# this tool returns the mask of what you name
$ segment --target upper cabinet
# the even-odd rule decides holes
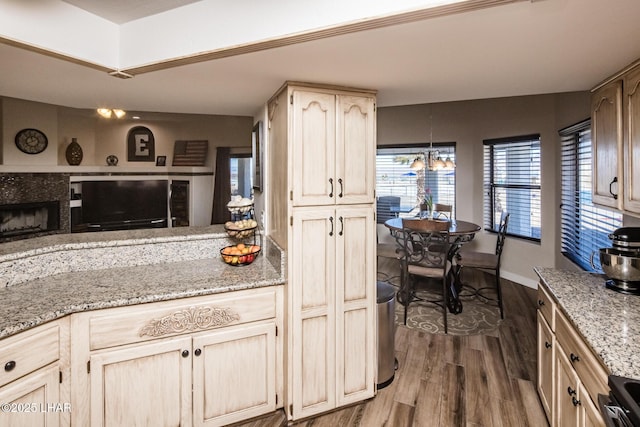
[[[640,212],[640,130],[638,124],[640,117],[640,60],[615,75],[592,91],[591,111],[592,119],[593,167],[593,203],[618,209],[626,213],[638,216]]]
[[[375,98],[367,96],[353,96],[315,91],[306,88],[294,89],[292,94],[293,160],[292,200],[294,206],[313,206],[322,205],[370,203],[374,202],[375,176]]]
[[[633,212],[640,213],[640,86],[640,67],[637,67],[625,74],[623,84],[624,140],[624,156],[625,160],[624,165],[625,186],[624,195],[624,209]]]
[[[593,93],[591,105],[592,126],[593,162],[593,202],[602,205],[614,208],[622,207],[622,150],[622,116],[621,112],[622,80],[616,80],[598,89]]]

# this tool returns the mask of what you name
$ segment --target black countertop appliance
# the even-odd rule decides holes
[[[640,295],[640,227],[623,227],[616,230],[608,236],[612,243],[612,248],[600,248],[600,262],[603,272],[607,277],[606,286],[611,289],[628,294]]]

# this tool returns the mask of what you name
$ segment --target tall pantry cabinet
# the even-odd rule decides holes
[[[286,385],[285,408],[290,419],[297,420],[372,397],[375,393],[376,369],[375,221],[374,216],[376,126],[375,91],[339,88],[334,86],[287,83],[268,102],[269,133],[267,163],[267,181],[269,196],[266,202],[268,217],[268,234],[287,251],[287,342],[285,358],[287,376]]]

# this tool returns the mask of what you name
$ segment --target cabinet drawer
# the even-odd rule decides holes
[[[609,390],[607,383],[608,374],[598,359],[592,351],[585,343],[562,313],[556,312],[556,338],[559,344],[558,349],[564,352],[566,356],[570,361],[581,382],[585,387],[593,401],[597,402],[597,394],[608,394]]]
[[[90,350],[92,350],[168,337],[272,318],[276,317],[276,292],[274,288],[233,292],[211,296],[200,297],[103,310],[86,314],[89,319],[89,330]]]
[[[0,362],[2,365],[0,372],[0,386],[4,385],[12,381],[51,363],[60,358],[60,326],[57,322],[36,328],[5,339],[0,342]]]
[[[548,293],[542,284],[539,284],[538,288],[537,297],[537,306],[540,312],[546,320],[552,331],[555,331],[555,304],[553,300]]]

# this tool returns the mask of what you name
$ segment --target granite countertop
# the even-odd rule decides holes
[[[623,294],[606,288],[604,284],[606,279],[603,275],[583,272],[564,271],[551,268],[535,267],[535,271],[557,301],[561,309],[589,345],[600,358],[613,375],[640,379],[640,296]]]
[[[85,311],[153,302],[284,284],[284,269],[282,263],[282,250],[270,239],[264,238],[261,253],[251,265],[239,267],[226,265],[214,249],[192,259],[179,258],[177,262],[164,262],[141,265],[114,266],[106,264],[106,268],[62,272],[32,279],[16,285],[0,287],[0,339],[69,314]],[[216,233],[211,234],[211,226],[198,231],[189,229],[150,230],[133,233],[127,232],[84,233],[80,235],[51,236],[40,243],[54,251],[72,247],[72,252],[82,256],[82,247],[92,248],[96,243],[100,245],[125,245],[120,238],[126,236],[130,242],[133,237],[134,249],[141,251],[140,242],[146,242],[147,251],[168,239],[187,239],[191,236],[196,249],[200,250],[204,237],[210,237],[205,241],[209,246],[225,244],[224,234]],[[10,258],[44,250],[38,243],[24,241],[5,249],[4,255]],[[213,231],[219,231],[221,227],[213,227]]]

